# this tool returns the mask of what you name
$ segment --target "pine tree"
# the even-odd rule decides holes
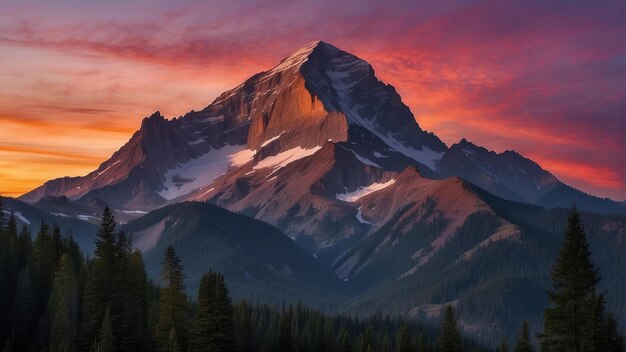
[[[18,267],[21,268],[25,267],[28,261],[31,257],[33,249],[33,245],[29,228],[28,226],[24,225],[21,230],[18,239]]]
[[[55,275],[52,294],[50,299],[49,308],[49,314],[52,320],[50,343],[50,350],[54,352],[72,351],[76,350],[78,323],[78,279],[76,276],[76,270],[73,263],[68,255],[63,255],[61,259]]]
[[[113,295],[116,293],[114,285],[118,271],[118,256],[115,235],[115,229],[116,225],[114,217],[109,208],[104,208],[101,224],[97,233],[97,237],[95,242],[94,259],[90,264],[90,268],[84,294],[83,315],[83,320],[81,328],[81,334],[83,349],[88,349],[96,339],[107,308],[109,309],[109,318],[114,328],[117,324],[117,309],[119,304],[113,300]]]
[[[376,350],[377,344],[377,339],[376,334],[374,330],[374,327],[370,324],[368,324],[365,334],[364,339],[364,345],[366,352],[369,347],[372,351]]]
[[[411,345],[411,341],[409,332],[407,324],[403,324],[398,331],[396,335],[396,351],[399,352],[411,352],[412,348]]]
[[[500,344],[496,350],[496,352],[509,352],[509,348],[507,340],[504,338],[503,338]]]
[[[121,270],[117,273],[115,283],[116,291],[113,297],[115,301],[121,302],[119,309],[121,310],[116,337],[117,346],[119,351],[139,351],[147,349],[148,334],[147,277],[141,253],[139,251],[131,252],[130,242],[128,246],[118,247],[118,262]],[[125,238],[117,242],[126,242]]]
[[[168,340],[167,351],[170,352],[182,352],[181,346],[180,345],[180,341],[177,335],[175,327],[172,326],[169,333]]]
[[[363,333],[360,333],[357,338],[356,347],[356,351],[359,352],[364,352],[366,351],[365,342],[365,338]]]
[[[588,319],[593,316],[592,312],[596,295],[596,286],[600,278],[591,261],[589,248],[579,214],[575,208],[569,217],[563,244],[552,272],[552,288],[548,293],[548,297],[552,305],[544,310],[544,333],[540,335],[542,351],[563,351],[580,352],[583,346],[589,346],[584,329],[588,324]]]
[[[343,329],[342,330],[339,335],[338,344],[338,351],[341,352],[351,352],[353,351],[352,344],[352,339],[350,334],[347,330]]]
[[[156,327],[156,339],[158,351],[169,351],[171,344],[170,337],[170,333],[173,327],[176,333],[177,344],[183,350],[187,350],[188,326],[188,321],[187,300],[184,291],[185,286],[183,282],[185,278],[182,265],[172,246],[168,246],[163,263],[162,282],[164,286],[161,288],[159,304],[159,314],[158,323]]]
[[[291,322],[291,315],[287,312],[283,311],[280,317],[279,322],[278,338],[279,350],[281,352],[293,352],[294,348],[292,339]]]
[[[34,329],[34,325],[36,321],[34,305],[34,295],[30,271],[28,265],[19,272],[15,294],[15,298],[12,317],[13,317],[12,328],[14,339],[14,346],[16,350],[21,351],[29,350],[30,344],[30,338]]]
[[[391,350],[391,345],[389,335],[388,333],[385,333],[382,340],[381,345],[380,351],[383,352],[390,352]]]
[[[50,242],[51,257],[55,267],[59,262],[64,252],[65,247],[61,233],[61,230],[57,224],[54,224],[53,227],[50,238],[51,244]]]
[[[608,336],[605,327],[605,316],[606,318],[604,295],[602,294],[596,297],[595,292],[590,299],[590,305],[588,315],[586,319],[585,325],[582,330],[584,338],[581,347],[581,351],[606,351],[607,349]]]
[[[440,352],[460,352],[462,349],[462,344],[460,332],[458,328],[454,313],[454,309],[451,305],[447,305],[446,308],[445,317],[442,323],[440,336],[438,346]]]
[[[234,351],[236,348],[236,341],[234,321],[234,311],[228,289],[226,286],[224,277],[220,274],[216,274],[215,287],[215,297],[216,301],[215,308],[215,315],[217,323],[217,329],[218,333],[215,340],[218,351]]]
[[[242,352],[252,352],[254,349],[253,333],[252,324],[251,308],[247,301],[243,300],[239,306],[239,323],[237,324],[238,330],[237,334],[240,347]]]
[[[207,273],[202,276],[199,287],[196,310],[196,314],[193,321],[192,339],[190,345],[191,352],[197,351],[197,352],[215,349],[214,343],[214,338],[217,327],[216,318],[214,314],[216,297],[215,296],[215,282],[216,276],[212,273]]]
[[[33,276],[33,281],[35,296],[37,314],[41,314],[46,308],[48,300],[51,290],[54,271],[56,264],[51,244],[52,244],[48,225],[44,222],[42,222],[33,245],[31,272]]]
[[[514,350],[514,352],[534,352],[530,339],[529,325],[527,321],[524,319]]]
[[[106,307],[105,312],[99,332],[97,340],[97,352],[115,352],[115,344],[114,339],[112,322],[110,310],[110,307]]]
[[[332,319],[324,319],[324,328],[323,332],[324,336],[323,338],[324,342],[324,350],[329,351],[334,351],[335,349],[335,335],[334,331],[335,331],[334,325]]]
[[[424,333],[423,331],[420,331],[417,342],[417,352],[427,352],[427,346],[425,338]]]
[[[624,352],[625,349],[624,344],[624,338],[618,332],[617,323],[613,316],[609,312],[605,319],[604,325],[604,329],[606,332],[607,339],[606,344],[606,352]]]

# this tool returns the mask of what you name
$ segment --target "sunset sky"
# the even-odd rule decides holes
[[[323,40],[371,62],[379,78],[395,86],[423,129],[434,131],[448,146],[464,138],[498,152],[511,148],[534,160],[563,181],[595,195],[626,199],[625,183],[626,83],[625,1],[498,1],[294,1],[290,0],[202,1],[57,0],[41,1],[3,0],[0,4],[0,194],[17,197],[51,178],[82,175],[92,170],[129,139],[143,118],[158,110],[170,118],[208,105],[218,94],[242,82],[246,77],[270,67],[311,40]]]

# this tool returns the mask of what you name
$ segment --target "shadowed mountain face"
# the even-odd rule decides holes
[[[606,213],[624,212],[622,204],[589,196],[568,187],[538,165],[514,152],[496,154],[464,140],[449,148],[433,134],[422,130],[393,87],[378,80],[373,69],[366,61],[324,42],[311,42],[270,70],[254,75],[240,85],[222,94],[203,110],[168,120],[157,112],[143,121],[141,127],[122,148],[96,170],[84,177],[67,177],[50,181],[20,198],[25,201],[33,203],[43,198],[65,196],[72,201],[87,203],[102,202],[123,210],[149,210],[183,199],[203,199],[201,191],[211,189],[221,179],[230,177],[249,162],[257,169],[281,168],[293,161],[315,155],[328,142],[349,151],[364,165],[380,169],[378,179],[384,172],[399,172],[411,164],[427,178],[459,176],[503,198],[550,206],[571,206],[571,200],[577,201],[579,208]],[[337,183],[335,187],[351,191],[372,181],[372,176]]]
[[[494,331],[493,339],[509,334],[523,316],[536,325],[543,303],[543,293],[564,225],[565,211],[538,207],[570,207],[575,202],[579,208],[603,214],[624,213],[624,204],[587,195],[566,185],[536,163],[510,150],[497,154],[464,139],[448,148],[436,135],[422,130],[393,87],[378,80],[368,62],[324,42],[312,42],[270,70],[254,75],[240,85],[224,93],[202,110],[169,120],[157,112],[143,120],[141,127],[112,157],[87,176],[52,180],[20,198],[40,209],[82,219],[107,205],[116,210],[127,231],[135,233],[135,245],[144,251],[151,274],[156,274],[163,249],[171,244],[185,253],[182,257],[193,283],[206,268],[224,271],[241,298],[269,283],[256,298],[279,301],[287,291],[290,297],[310,291],[307,297],[323,306],[330,296],[345,294],[345,300],[334,300],[340,307],[361,312],[384,311],[428,316],[445,302],[456,302],[465,328],[478,334],[483,329]],[[624,217],[586,214],[593,245],[605,270],[611,292],[624,293],[614,279],[624,273],[618,262],[623,249]],[[623,307],[613,294],[608,299],[611,307]],[[480,312],[471,308],[479,303],[490,308]],[[238,214],[231,213],[203,203],[212,203]],[[266,225],[240,215],[252,217],[274,226]],[[488,298],[498,301],[494,306],[484,302]],[[296,241],[299,248],[281,233]],[[509,305],[519,303],[513,311]]]
[[[294,304],[304,299],[317,306],[330,307],[332,297],[342,297],[346,292],[345,287],[334,275],[275,228],[260,221],[240,215],[207,203],[184,202],[162,208],[122,226],[125,232],[132,233],[134,246],[143,252],[148,273],[152,277],[159,277],[164,253],[168,246],[174,246],[185,268],[187,289],[190,295],[196,294],[202,274],[210,270],[222,272],[234,290],[235,297],[253,299],[278,305],[285,300]]]

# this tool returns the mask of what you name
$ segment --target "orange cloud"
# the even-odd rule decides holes
[[[47,178],[87,172],[124,143],[139,125],[140,119],[158,109],[170,118],[208,105],[214,97],[255,73],[268,68],[310,39],[324,39],[369,61],[383,80],[394,85],[415,114],[419,124],[451,144],[464,137],[493,150],[513,149],[537,161],[561,179],[592,193],[626,199],[624,183],[625,97],[626,51],[623,39],[624,2],[615,1],[544,2],[529,0],[510,2],[491,0],[423,3],[398,1],[392,5],[375,1],[359,2],[359,6],[322,0],[311,4],[274,0],[272,6],[260,2],[226,3],[181,2],[147,6],[143,1],[126,5],[102,3],[77,4],[60,12],[54,6],[6,5],[0,16],[0,76],[4,80],[0,88],[0,146],[13,146],[31,143],[34,150],[77,151],[86,155],[91,165],[52,168],[50,155],[30,161],[41,166],[34,178],[20,151],[4,151],[5,166],[12,170],[23,183],[5,182],[0,191],[28,190]]]

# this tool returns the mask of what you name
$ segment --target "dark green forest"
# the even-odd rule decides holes
[[[7,218],[0,210],[0,341],[5,351],[351,351],[420,351],[490,351],[461,335],[452,305],[447,305],[437,325],[429,326],[407,318],[386,316],[380,313],[365,317],[331,314],[310,308],[305,305],[271,305],[243,300],[233,303],[223,274],[209,271],[202,275],[196,296],[187,296],[185,270],[173,247],[167,247],[163,255],[159,282],[149,280],[141,253],[133,249],[132,237],[119,230],[112,213],[106,208],[97,232],[93,256],[85,256],[74,239],[57,226],[43,223],[33,239],[27,225],[18,231],[14,215]],[[544,352],[570,351],[609,352],[623,351],[623,338],[619,335],[616,321],[604,306],[604,293],[595,290],[600,278],[590,259],[590,252],[579,216],[575,211],[570,215],[562,247],[552,272],[552,288],[547,292],[549,304],[544,313],[544,331],[529,331],[528,322],[521,322],[518,337],[510,347],[505,339],[496,350],[522,352],[540,350]]]

